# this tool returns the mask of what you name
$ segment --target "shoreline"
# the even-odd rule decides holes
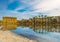
[[[30,39],[22,36],[21,35],[17,35],[17,34],[10,32],[12,31],[5,30],[7,31],[0,30],[0,41],[3,42],[37,42],[37,40]]]

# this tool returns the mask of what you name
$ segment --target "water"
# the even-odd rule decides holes
[[[35,39],[39,41],[37,42],[60,42],[60,33],[56,32],[45,32],[41,33],[43,32],[39,33],[33,31],[35,30],[28,28],[30,27],[23,27],[25,28],[21,27],[17,27],[17,29],[15,30],[11,30],[11,32],[15,33],[22,36],[26,37],[30,39]],[[38,29],[37,31],[39,31]]]

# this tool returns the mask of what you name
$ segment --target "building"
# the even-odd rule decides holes
[[[17,18],[15,17],[3,17],[2,23],[3,29],[2,27],[3,30],[8,29],[15,29],[17,26]]]

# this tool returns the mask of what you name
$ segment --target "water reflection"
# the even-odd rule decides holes
[[[32,29],[36,32],[40,33],[47,32],[60,32],[60,26],[35,26],[37,25],[33,26],[27,26],[23,25],[25,26],[22,25],[22,27],[28,27]]]
[[[29,27],[29,28],[34,30],[34,31],[38,33],[49,32],[60,32],[60,25],[39,25],[41,26],[37,25],[19,25],[23,28],[25,27]],[[3,25],[1,29],[4,30],[16,30],[18,26],[19,27],[20,26],[14,25],[8,25],[6,26],[5,24],[4,27]]]
[[[38,33],[34,32],[34,30],[28,27],[20,26],[19,28],[18,26],[16,30],[12,30],[12,32],[22,36],[25,37],[32,39],[36,39],[37,40],[40,42],[60,42],[60,33],[52,32],[48,32],[44,31],[46,32],[43,31],[43,32],[40,30],[39,29],[40,33]],[[38,31],[38,30],[37,29],[37,31]]]
[[[6,26],[9,27],[4,29],[9,30],[14,33],[15,33],[24,37],[26,37],[30,39],[35,39],[39,41],[40,42],[60,42],[60,33],[56,33],[56,32],[60,32],[60,26],[27,26],[23,25],[19,26],[15,27],[17,26],[12,26],[10,27]],[[9,28],[11,29],[8,29]]]
[[[11,25],[8,25],[10,26],[1,26],[1,30],[16,30],[17,28],[17,26],[13,25],[15,26]]]

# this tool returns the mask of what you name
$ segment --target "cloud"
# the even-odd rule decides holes
[[[35,8],[36,9],[38,10],[36,11],[42,11],[42,12],[51,10],[59,7],[60,5],[60,0],[44,0],[46,1],[42,1],[34,6]]]
[[[60,8],[58,8],[48,11],[50,16],[60,16]]]
[[[0,16],[15,16],[19,19],[20,18],[21,19],[25,18],[26,19],[31,18],[38,15],[45,14],[43,11],[43,13],[41,12],[36,12],[36,8],[35,10],[33,6],[34,5],[40,1],[41,0],[38,1],[34,0],[36,1],[31,1],[33,0],[29,1],[25,0],[27,1],[20,1],[20,3],[23,3],[21,5],[19,4],[20,5],[19,8],[17,6],[13,6],[19,3],[17,2],[19,1],[15,1],[12,3],[10,3],[7,11],[6,10],[1,13],[2,14],[4,14]],[[15,4],[15,2],[16,2],[16,3]],[[32,4],[32,2],[33,2],[33,3]],[[24,3],[25,3],[25,4],[24,5]],[[29,3],[29,4],[28,5],[28,3]],[[11,11],[8,11],[9,10]]]
[[[33,17],[33,15],[29,14],[26,12],[22,13],[14,11],[6,10],[4,11],[0,11],[0,19],[2,19],[2,17],[6,16],[17,17],[17,19],[21,20],[22,19],[28,19]]]
[[[43,14],[43,15],[49,15],[52,16],[52,15],[56,15],[57,16],[57,15],[60,15],[60,8],[59,7],[60,7],[60,0],[8,0],[8,1],[0,1],[0,3],[1,5],[0,5],[0,8],[1,10],[0,10],[0,16],[2,17],[2,16],[16,16],[18,19],[22,19],[25,18],[25,19],[31,18],[35,16],[42,15]],[[8,2],[6,3],[6,2]],[[2,4],[1,3],[2,3]]]
[[[31,8],[34,9],[34,7],[33,6],[38,3],[40,0],[20,0],[20,2],[22,2],[23,3],[23,6],[18,7],[16,10],[17,10],[28,7],[31,9]],[[33,8],[32,7],[33,7]]]

